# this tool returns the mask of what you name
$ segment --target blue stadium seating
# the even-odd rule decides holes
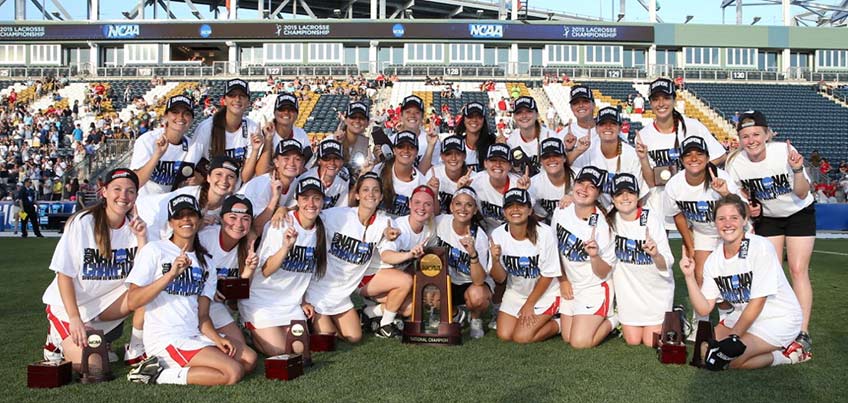
[[[350,101],[350,97],[346,95],[339,95],[323,94],[319,99],[315,105],[303,128],[308,133],[324,133],[335,132],[338,127],[339,123],[337,116],[338,111],[344,112]],[[361,101],[370,105],[370,100],[364,99]]]

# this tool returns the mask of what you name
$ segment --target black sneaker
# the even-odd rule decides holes
[[[375,336],[379,338],[388,339],[393,338],[397,338],[401,336],[401,333],[397,326],[393,323],[391,323],[381,327],[375,331]]]
[[[806,353],[810,353],[812,349],[812,341],[810,336],[807,332],[801,331],[794,341],[798,342]]]
[[[145,360],[135,368],[131,369],[127,376],[127,378],[130,382],[148,384],[155,384],[159,375],[164,369],[159,365],[157,356],[152,356]]]

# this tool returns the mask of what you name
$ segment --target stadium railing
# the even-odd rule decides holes
[[[76,77],[89,75],[90,69],[85,65],[75,65],[65,66],[45,66],[41,67],[31,66],[18,66],[0,67],[0,78],[16,78],[43,77],[52,76],[59,77],[63,76],[68,77]]]
[[[125,158],[132,152],[134,141],[130,139],[108,139],[95,151],[93,155],[88,156],[80,162],[74,165],[73,171],[68,173],[69,177],[75,176],[78,177],[81,175],[85,178],[93,179],[100,176],[104,170],[112,168],[116,162]]]

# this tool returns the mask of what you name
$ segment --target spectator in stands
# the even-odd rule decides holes
[[[20,190],[16,198],[18,202],[18,207],[24,214],[21,220],[21,232],[22,238],[28,238],[27,223],[31,224],[36,237],[43,237],[40,231],[40,226],[38,217],[37,198],[37,191],[32,180],[28,178],[24,181],[24,185]]]
[[[811,153],[809,158],[810,164],[814,167],[819,167],[822,159],[820,154],[818,150],[814,149]]]
[[[737,110],[732,118],[731,116],[731,122],[735,125],[737,125],[739,121],[739,113]]]
[[[633,101],[633,112],[637,114],[641,114],[645,111],[644,110],[645,101],[641,94],[637,94]]]
[[[822,175],[827,176],[830,172],[832,168],[827,159],[823,157],[822,156],[821,161],[821,162],[819,166],[819,171],[820,171]]]
[[[547,111],[546,116],[546,120],[548,128],[555,128],[558,120],[558,115],[553,103],[550,101]]]

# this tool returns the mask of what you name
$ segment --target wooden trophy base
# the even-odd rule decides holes
[[[310,335],[310,350],[313,352],[327,352],[336,350],[336,337],[335,333],[323,334],[314,333]]]
[[[72,365],[70,361],[64,360],[60,361],[41,361],[30,364],[27,368],[27,387],[32,388],[53,388],[62,386],[71,382],[72,378]]]
[[[265,361],[265,375],[267,379],[286,380],[292,380],[302,375],[303,373],[303,362],[301,354],[283,354],[267,358]]]
[[[659,333],[654,333],[655,340],[654,341],[654,346],[657,350],[658,358],[661,363],[666,364],[685,364],[687,359],[686,346],[684,343],[669,343],[661,341]]]
[[[249,285],[250,287],[249,279],[231,277],[229,278],[219,278],[217,284],[217,291],[221,293],[226,300],[248,299],[250,294]]]
[[[80,378],[80,383],[85,384],[91,384],[111,381],[114,380],[114,376],[110,374],[101,374],[97,375],[82,375]]]
[[[690,365],[701,368],[705,367],[704,358],[707,347],[704,345],[715,338],[714,329],[710,321],[699,321],[697,327],[695,343],[693,349],[693,353]]]
[[[453,345],[462,345],[461,327],[459,323],[440,323],[438,331],[434,333],[430,333],[422,331],[424,323],[420,322],[408,321],[404,323],[404,328],[402,334],[402,342],[411,344],[430,345],[448,346]]]

